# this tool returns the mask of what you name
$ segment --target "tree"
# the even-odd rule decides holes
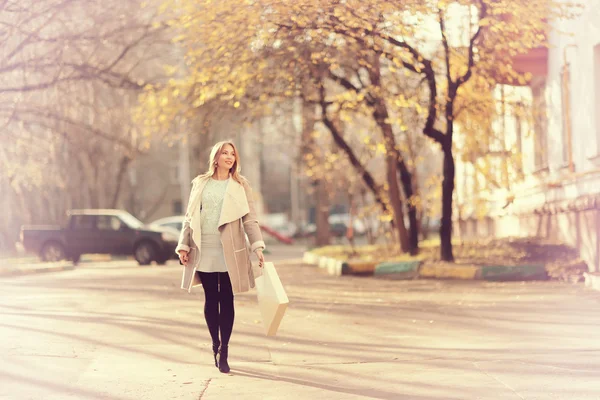
[[[384,88],[381,79],[381,68],[377,62],[373,63],[373,54],[369,52],[360,55],[359,64],[354,61],[354,56],[364,44],[346,44],[346,48],[328,45],[327,33],[320,34],[311,40],[301,40],[302,35],[307,34],[303,26],[296,24],[294,17],[301,14],[293,14],[290,20],[285,13],[276,12],[279,5],[269,5],[259,2],[249,4],[230,1],[216,5],[207,3],[185,3],[179,10],[171,25],[184,27],[180,40],[188,49],[187,54],[189,74],[186,78],[174,80],[170,88],[161,88],[160,101],[150,100],[149,105],[162,103],[162,121],[173,122],[173,117],[164,117],[165,106],[172,110],[180,108],[175,98],[189,100],[193,107],[201,106],[206,100],[217,97],[229,100],[236,107],[240,107],[242,101],[252,97],[271,101],[278,97],[293,97],[302,91],[303,85],[323,85],[326,80],[335,82],[345,91],[352,91],[351,96],[362,98],[359,102],[367,102],[372,116],[376,120],[385,139],[388,201],[392,211],[402,250],[416,252],[418,245],[416,238],[410,242],[404,224],[404,213],[398,178],[398,166],[403,164],[389,119],[388,107],[384,98],[375,92]],[[352,162],[377,198],[381,197],[377,187],[357,162]],[[404,181],[410,189],[411,178],[407,168],[400,169]],[[371,82],[365,86],[361,85],[361,73],[366,71]],[[337,128],[333,128],[334,138],[339,146],[342,135],[334,135]],[[411,217],[411,228],[417,231],[416,219]],[[331,128],[325,111],[323,122]],[[270,29],[280,29],[271,35]],[[295,13],[300,10],[290,6]],[[244,19],[244,24],[240,26],[240,19]],[[365,69],[366,64],[372,68]]]
[[[160,48],[165,44],[163,26],[157,23],[152,7],[141,10],[141,1],[110,1],[102,3],[86,0],[7,0],[0,3],[0,17],[2,24],[0,31],[0,122],[3,128],[0,136],[5,145],[0,151],[0,168],[3,172],[0,181],[4,209],[16,210],[9,216],[3,216],[2,236],[6,238],[4,246],[11,246],[22,222],[58,222],[69,207],[116,206],[123,189],[124,176],[132,160],[145,151],[145,141],[138,133],[130,115],[138,93],[145,84],[163,76]]]
[[[400,40],[390,35],[382,35],[388,44],[403,51],[408,60],[403,62],[403,68],[423,76],[429,90],[430,99],[427,119],[423,133],[439,144],[443,154],[442,217],[440,230],[441,248],[441,259],[453,262],[452,240],[452,218],[455,175],[455,163],[453,154],[455,122],[461,110],[455,107],[462,96],[469,95],[464,86],[475,74],[493,84],[500,80],[524,83],[528,78],[510,68],[512,57],[547,44],[545,34],[549,29],[549,22],[557,18],[567,18],[572,16],[574,4],[548,0],[540,0],[521,3],[497,0],[493,1],[476,0],[463,2],[450,1],[424,5],[420,12],[431,17],[437,16],[441,56],[426,57],[423,52],[404,40]],[[451,14],[467,16],[467,23],[455,28],[466,40],[457,40],[453,47],[449,36],[448,23]],[[441,129],[436,128],[439,110],[442,116]],[[509,65],[506,71],[498,71],[498,65]]]
[[[452,248],[452,219],[455,165],[453,152],[457,99],[464,94],[463,86],[475,74],[496,82],[500,79],[523,84],[527,78],[510,67],[514,56],[547,44],[545,32],[549,31],[549,23],[554,19],[571,17],[575,7],[573,3],[545,0],[536,0],[525,3],[497,0],[490,1],[475,0],[470,1],[412,2],[371,2],[367,5],[352,1],[340,2],[308,2],[295,6],[304,12],[313,11],[314,15],[304,15],[300,24],[307,30],[324,31],[337,34],[361,44],[367,49],[376,53],[380,60],[386,59],[405,71],[422,76],[429,96],[426,121],[422,132],[440,146],[443,155],[442,218],[440,230],[441,258],[447,261],[454,260]],[[422,28],[437,25],[437,32]],[[418,97],[411,100],[415,106],[422,100]],[[453,22],[453,33],[448,30],[449,22]],[[509,65],[506,69],[499,71],[499,65]],[[419,30],[427,32],[426,37]]]
[[[461,109],[456,108],[460,98],[470,95],[464,85],[475,75],[494,85],[498,80],[526,83],[528,77],[511,68],[512,57],[546,44],[546,32],[552,19],[569,17],[573,10],[573,4],[550,0],[533,0],[525,3],[503,0],[419,1],[300,0],[289,2],[224,0],[217,3],[210,1],[180,1],[170,25],[181,27],[181,44],[186,47],[187,76],[176,81],[162,93],[168,103],[175,97],[183,97],[198,106],[217,96],[238,107],[252,95],[271,99],[297,95],[300,88],[312,79],[319,85],[328,78],[346,90],[344,103],[366,105],[380,129],[386,151],[387,191],[403,250],[416,249],[416,211],[409,208],[411,225],[415,227],[410,244],[405,230],[400,186],[404,187],[405,197],[412,198],[412,177],[394,135],[390,105],[399,99],[422,111],[424,121],[420,131],[440,147],[442,159],[441,207],[442,211],[440,234],[442,260],[453,261],[452,239],[453,197],[455,182],[455,122]],[[390,96],[388,85],[392,77],[420,78],[421,89],[414,94]]]

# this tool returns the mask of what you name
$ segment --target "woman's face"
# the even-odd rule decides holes
[[[217,159],[217,165],[219,169],[230,170],[233,166],[236,160],[236,156],[234,150],[232,146],[226,143],[223,147]]]

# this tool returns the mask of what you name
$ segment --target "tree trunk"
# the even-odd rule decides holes
[[[314,176],[311,184],[314,189],[315,209],[315,223],[316,227],[315,246],[325,246],[330,244],[331,240],[331,235],[329,221],[329,195],[325,181]],[[320,153],[318,150],[318,146],[312,133],[314,129],[316,118],[315,105],[307,102],[303,97],[302,118],[302,136],[300,153],[302,154],[302,160],[307,153],[319,158]],[[326,110],[323,110],[324,115]]]
[[[455,164],[453,156],[453,151],[454,101],[456,97],[458,87],[451,79],[448,66],[448,100],[445,107],[446,127],[446,132],[442,146],[442,150],[444,154],[443,163],[442,204],[442,216],[440,228],[440,256],[442,261],[454,262],[454,258],[452,244],[452,223],[453,201],[453,195],[455,184]]]
[[[427,240],[428,238],[429,233],[428,229],[429,225],[429,217],[427,217],[425,212],[421,211],[419,214],[418,220],[419,224],[419,231],[421,235],[421,240]]]
[[[417,215],[417,209],[413,202],[414,191],[412,184],[412,175],[402,160],[398,160],[398,168],[400,172],[400,177],[405,195],[408,215],[409,219],[409,251],[411,255],[417,255],[419,252],[419,225]]]
[[[414,204],[414,200],[419,197],[420,192],[418,176],[418,172],[416,166],[419,161],[417,156],[415,153],[415,144],[413,143],[413,139],[410,134],[407,138],[408,159],[411,160],[412,169],[407,169],[405,163],[399,164],[399,168],[401,173],[401,178],[407,199],[409,199],[408,205],[409,225],[409,233],[411,240],[411,246],[414,242],[417,255],[419,251],[419,240],[421,239],[422,229],[422,212],[423,206],[421,206],[421,211],[419,212]],[[403,166],[408,173],[408,179],[403,179]],[[418,113],[415,113],[414,118],[418,119]],[[408,192],[410,189],[410,195]]]
[[[375,242],[375,235],[374,228],[372,224],[372,220],[369,215],[362,218],[365,224],[367,241],[369,245],[373,245]],[[367,204],[366,195],[367,193],[365,188],[361,188],[360,192],[361,198],[361,203],[363,208],[365,208]]]
[[[455,171],[455,164],[452,152],[451,141],[450,144],[443,147],[444,155],[442,193],[442,216],[440,230],[440,241],[441,245],[440,252],[441,259],[444,261],[454,262],[452,243],[452,220],[453,198]]]
[[[394,225],[397,230],[400,246],[403,252],[410,252],[411,248],[409,241],[408,234],[404,222],[404,213],[399,184],[398,183],[398,165],[400,156],[396,148],[394,134],[391,126],[387,121],[389,117],[383,98],[378,98],[374,100],[374,109],[373,114],[374,118],[381,130],[383,135],[387,153],[386,156],[386,174],[388,185],[388,194],[393,213]]]
[[[382,194],[382,188],[377,183],[374,178],[366,168],[360,161],[350,146],[345,140],[342,132],[339,128],[327,115],[327,105],[325,99],[324,85],[320,87],[320,103],[322,111],[322,119],[323,123],[329,130],[335,143],[346,155],[351,164],[366,186],[371,192],[384,213],[389,212],[387,205],[383,199]]]
[[[403,252],[409,252],[410,250],[407,231],[404,222],[404,214],[402,200],[400,196],[400,190],[397,177],[398,176],[397,165],[397,161],[393,155],[388,155],[386,158],[386,173],[389,189],[389,193],[390,203],[393,209],[395,225],[397,228],[398,237],[401,248]]]
[[[123,178],[128,168],[129,164],[131,160],[128,156],[123,156],[120,163],[119,168],[116,179],[116,185],[115,189],[111,203],[111,208],[117,208],[119,196],[121,191],[122,184]]]
[[[350,206],[349,215],[349,221],[347,229],[346,236],[351,247],[352,254],[353,256],[357,254],[356,250],[354,226],[355,217],[356,213],[355,200],[354,194],[349,192],[348,197]]]
[[[162,191],[160,195],[148,209],[144,214],[144,219],[148,220],[149,219],[155,214],[163,203],[169,193],[171,189],[169,184],[165,184]],[[142,212],[144,211],[143,209]]]
[[[408,234],[404,222],[404,213],[400,189],[398,182],[398,164],[403,161],[397,148],[394,133],[392,127],[389,122],[389,115],[386,104],[384,99],[376,95],[370,95],[369,103],[373,106],[373,116],[382,133],[386,150],[386,173],[388,184],[388,193],[394,216],[395,226],[397,230],[399,238],[400,246],[403,252],[411,252],[411,247],[409,241]],[[381,89],[381,72],[380,68],[379,55],[377,55],[373,61],[371,68],[369,68],[369,75],[372,85],[377,88]],[[405,177],[410,181],[410,175]]]
[[[360,161],[352,149],[344,139],[340,131],[331,120],[324,116],[323,117],[323,122],[330,132],[337,146],[345,153],[356,172],[358,173],[366,187],[368,187],[375,199],[382,209],[383,212],[388,212],[387,206],[381,194],[381,188],[376,182],[374,178]]]
[[[315,192],[316,204],[315,208],[316,236],[316,241],[315,245],[319,247],[329,245],[331,240],[330,227],[328,217],[329,219],[329,195],[327,190],[326,183],[322,180],[315,180]]]

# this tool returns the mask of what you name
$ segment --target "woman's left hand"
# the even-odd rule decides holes
[[[257,249],[255,252],[257,256],[259,262],[259,266],[261,269],[264,265],[265,260],[264,257],[262,249]]]

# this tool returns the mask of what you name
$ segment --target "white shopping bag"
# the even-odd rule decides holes
[[[272,262],[266,262],[263,268],[262,275],[256,278],[256,285],[259,308],[262,316],[265,332],[267,336],[275,336],[289,302],[287,295],[282,285],[278,275]]]

